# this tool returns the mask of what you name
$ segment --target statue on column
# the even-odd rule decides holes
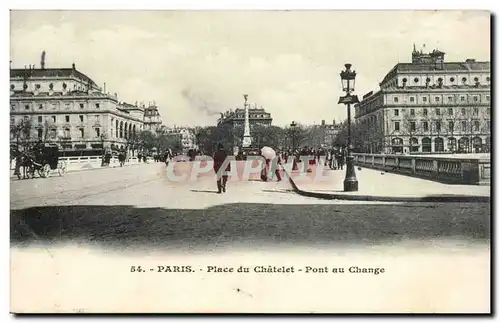
[[[251,146],[252,142],[252,138],[250,132],[249,116],[248,105],[247,100],[248,96],[246,93],[244,96],[245,101],[244,106],[245,111],[244,130],[243,140],[242,144],[243,148],[247,148]]]

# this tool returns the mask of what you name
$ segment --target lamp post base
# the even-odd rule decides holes
[[[351,192],[358,191],[358,183],[355,172],[354,168],[353,159],[355,159],[351,156],[346,157],[346,176],[344,182],[344,191],[347,192]]]

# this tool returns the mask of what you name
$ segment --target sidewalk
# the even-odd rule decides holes
[[[310,177],[297,179],[296,171],[291,173],[290,182],[294,190],[299,194],[312,197],[329,199],[376,201],[413,202],[490,202],[490,186],[460,185],[451,185],[423,179],[396,174],[388,173],[382,171],[365,168],[361,168],[360,171],[356,165],[355,169],[358,182],[358,192],[343,192],[343,182],[345,178],[345,170],[326,170],[323,172],[327,178],[323,180],[314,179]]]
[[[71,173],[75,173],[93,170],[96,170],[110,168],[120,168],[119,164],[115,165],[112,165],[103,167],[99,165],[95,167],[87,167],[76,169],[72,169],[66,170],[66,174]],[[14,175],[14,169],[10,169],[10,179],[18,179],[17,175]],[[129,164],[125,163],[124,167],[140,165],[147,164],[145,163],[133,163]],[[52,170],[50,177],[59,177],[58,171],[56,170]],[[37,172],[35,176],[39,176]]]

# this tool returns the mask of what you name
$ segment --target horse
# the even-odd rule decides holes
[[[30,178],[30,173],[32,179],[34,176],[35,171],[34,162],[32,158],[25,153],[18,153],[16,157],[15,156],[16,162],[16,163],[14,175],[18,175],[18,179],[21,179],[21,175],[20,168],[22,167],[23,171],[22,173],[22,177],[23,179]]]

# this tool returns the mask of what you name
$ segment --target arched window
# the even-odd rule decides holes
[[[120,122],[119,133],[119,138],[123,138],[123,121]]]
[[[419,146],[418,139],[414,137],[413,136],[410,140],[410,151],[413,152],[418,152],[419,150]]]
[[[116,120],[115,135],[116,138],[119,138],[119,122],[120,121]]]
[[[458,148],[459,152],[468,152],[469,150],[469,139],[467,137],[463,137],[459,139],[458,144]]]
[[[482,140],[481,138],[476,136],[477,137],[474,137],[472,141],[475,154],[481,151],[482,144]]]
[[[402,153],[403,151],[403,139],[401,138],[393,138],[392,141],[392,149],[393,153]]]
[[[127,139],[128,137],[128,125],[129,124],[125,123],[124,128],[124,138]]]
[[[439,137],[438,137],[434,139],[435,147],[435,152],[443,152],[444,150],[444,142],[443,138]]]
[[[447,146],[447,150],[452,153],[456,151],[457,146],[457,142],[456,138],[452,137],[448,138]]]
[[[427,137],[424,137],[422,140],[422,152],[431,152],[431,139]]]

